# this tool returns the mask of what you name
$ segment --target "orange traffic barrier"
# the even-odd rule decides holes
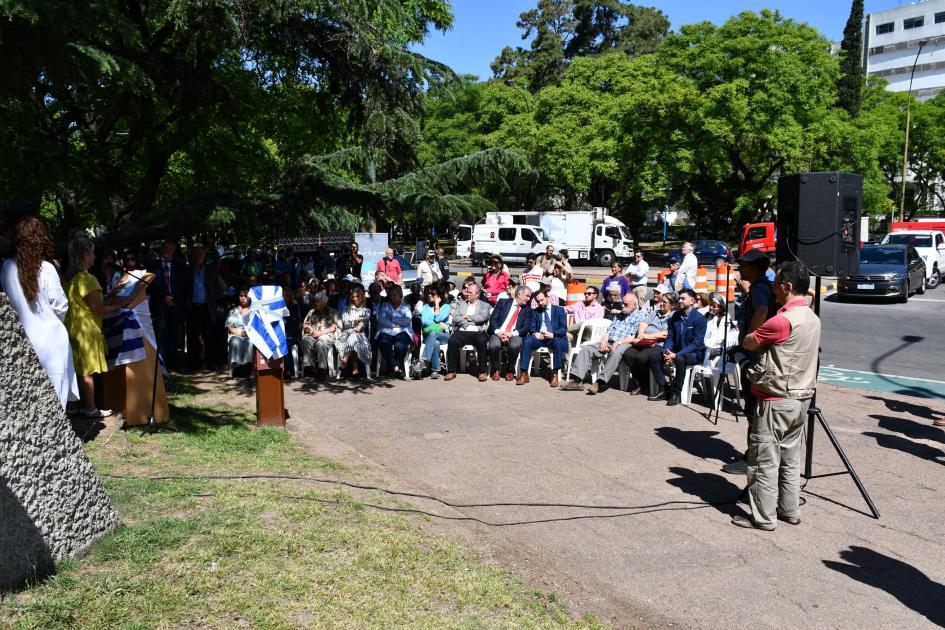
[[[658,280],[658,285],[663,285],[665,280],[670,274],[670,269],[664,269],[659,271],[657,276]]]
[[[584,293],[587,287],[586,283],[573,281],[567,285],[567,297],[566,304],[570,306],[578,303],[584,300]]]
[[[701,266],[697,266],[696,277],[694,290],[698,293],[708,293],[708,273],[706,269]]]
[[[728,263],[722,263],[716,266],[715,285],[715,292],[719,293],[723,298],[728,294],[728,281],[729,283],[728,267]]]

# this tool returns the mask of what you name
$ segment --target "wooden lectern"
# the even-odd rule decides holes
[[[285,427],[284,380],[283,359],[268,360],[256,349],[255,356],[257,418],[259,425]]]

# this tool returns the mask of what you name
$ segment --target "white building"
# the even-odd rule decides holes
[[[888,91],[908,91],[913,64],[916,64],[911,93],[918,99],[924,101],[932,98],[945,88],[945,0],[925,0],[866,15],[865,23],[863,52],[865,72],[869,76],[881,76],[888,82]]]

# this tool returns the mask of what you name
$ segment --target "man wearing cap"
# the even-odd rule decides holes
[[[736,303],[735,313],[739,331],[739,341],[734,356],[740,367],[742,391],[746,414],[750,417],[754,410],[756,399],[752,393],[747,374],[750,367],[760,355],[744,346],[744,340],[748,334],[752,333],[777,312],[778,307],[772,286],[766,275],[770,262],[768,255],[758,250],[750,250],[738,259],[739,269],[735,272],[734,279],[741,291],[740,301]],[[745,459],[724,464],[723,471],[732,474],[745,474],[747,469]]]
[[[684,277],[679,271],[681,264],[681,258],[678,253],[673,253],[668,256],[669,273],[664,280],[668,287],[674,292],[678,292],[684,288]]]
[[[746,349],[760,353],[758,361],[748,372],[757,404],[749,416],[748,483],[747,487],[751,517],[736,515],[732,520],[734,525],[771,531],[776,528],[778,519],[793,525],[800,524],[799,504],[801,455],[804,429],[808,409],[816,388],[818,351],[822,324],[807,304],[810,275],[804,264],[798,261],[789,261],[780,266],[774,285],[777,302],[782,305],[775,315],[745,337],[742,343]]]
[[[636,250],[634,257],[634,262],[627,267],[627,276],[631,287],[642,286],[646,286],[648,281],[649,265],[644,259],[644,253],[640,250]]]
[[[527,333],[531,310],[529,305],[531,300],[531,289],[524,285],[520,285],[514,292],[514,297],[500,299],[491,314],[488,331],[489,336],[488,350],[492,367],[492,380],[496,381],[500,379],[502,370],[501,353],[503,347],[508,349],[508,369],[505,373],[505,381],[512,381],[514,377],[514,368],[523,344],[523,340]]]
[[[535,296],[536,308],[532,311],[528,328],[528,335],[524,342],[520,360],[520,375],[516,385],[526,385],[529,381],[528,367],[534,351],[540,348],[546,348],[550,350],[552,355],[552,375],[550,383],[551,387],[558,387],[558,381],[557,372],[562,364],[562,357],[568,350],[567,333],[567,319],[563,308],[549,303],[548,295],[539,291]]]
[[[426,287],[437,282],[442,279],[442,271],[436,261],[436,253],[433,249],[426,251],[426,257],[417,267],[417,272],[422,288]]]

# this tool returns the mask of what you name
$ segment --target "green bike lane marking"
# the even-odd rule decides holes
[[[945,381],[875,373],[866,371],[839,368],[832,366],[821,366],[818,376],[819,382],[852,388],[911,396],[928,399],[945,400]]]

